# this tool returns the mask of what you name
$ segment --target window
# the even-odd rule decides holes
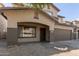
[[[47,13],[51,16],[54,14],[50,11],[47,11]]]
[[[28,38],[32,37],[36,37],[36,28],[34,27],[29,27],[23,26],[19,26],[19,36],[22,37],[28,37]]]

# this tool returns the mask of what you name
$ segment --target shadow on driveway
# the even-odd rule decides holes
[[[34,43],[36,42],[32,43],[23,43],[18,46],[15,46],[8,49],[10,53],[10,55],[15,56],[50,56],[56,54],[58,54],[64,52],[70,51],[75,49],[79,49],[77,48],[75,48],[72,46],[71,45],[72,42],[67,41],[69,42],[63,41],[65,42],[61,41],[63,42],[51,42],[53,43],[44,42],[42,43],[38,42]],[[74,44],[74,43],[73,42],[73,44]]]
[[[78,49],[79,51],[79,40],[73,40],[69,41],[65,41],[53,42],[37,42],[23,43],[19,43],[19,45],[14,45],[10,47],[8,47],[6,41],[0,41],[0,55],[3,56],[51,56],[62,53],[69,52],[73,50],[77,50]],[[74,53],[74,55],[75,55],[75,54]]]

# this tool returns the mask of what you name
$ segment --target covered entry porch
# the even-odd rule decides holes
[[[50,41],[49,36],[50,38],[49,33],[50,35],[49,30],[49,26],[43,24],[30,22],[18,22],[17,25],[17,29],[18,37],[16,38],[18,38],[17,42],[46,42]]]

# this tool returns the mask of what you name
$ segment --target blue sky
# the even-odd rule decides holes
[[[61,15],[67,17],[64,19],[71,21],[72,20],[79,19],[79,3],[58,3],[54,4],[61,10],[59,13]]]

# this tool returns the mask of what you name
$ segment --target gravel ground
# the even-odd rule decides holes
[[[3,56],[79,56],[79,40],[72,40],[70,41],[66,41],[54,42],[46,43],[48,42],[39,43],[41,42],[31,43],[25,43],[18,45],[20,46],[15,45],[10,47],[7,47],[6,42],[2,41],[0,41],[0,55]]]

